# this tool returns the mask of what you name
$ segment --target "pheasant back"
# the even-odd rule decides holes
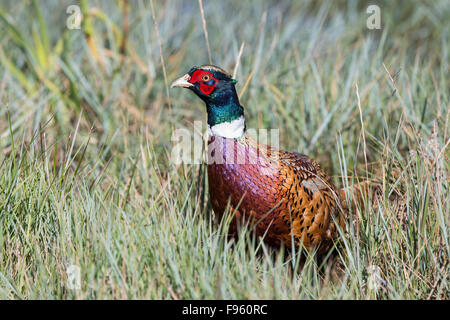
[[[234,216],[230,228],[234,234],[243,221],[248,221],[258,236],[263,236],[266,243],[275,246],[279,246],[283,243],[289,247],[293,241],[296,246],[303,244],[306,249],[318,248],[320,252],[328,250],[337,235],[336,223],[343,227],[343,214],[338,205],[338,200],[335,187],[316,162],[304,155],[282,151],[268,146],[258,144],[252,139],[245,135],[238,139],[229,139],[218,136],[211,136],[208,143],[208,176],[210,196],[214,210],[221,218],[228,205]]]

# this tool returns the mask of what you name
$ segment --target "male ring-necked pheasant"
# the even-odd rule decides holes
[[[210,198],[215,213],[221,216],[229,203],[231,209],[235,211],[234,221],[230,227],[233,231],[245,217],[246,221],[252,221],[254,229],[258,235],[263,236],[266,243],[276,246],[283,244],[290,246],[293,240],[296,247],[302,242],[306,249],[318,248],[319,252],[327,251],[338,234],[336,226],[344,227],[343,219],[344,213],[339,207],[341,201],[334,185],[316,162],[307,156],[294,152],[287,152],[257,143],[247,135],[243,108],[240,104],[235,88],[236,81],[224,70],[212,65],[195,66],[186,74],[172,83],[171,87],[187,87],[206,103],[209,138],[208,145],[208,175]]]

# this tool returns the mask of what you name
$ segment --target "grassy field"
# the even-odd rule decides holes
[[[11,299],[446,299],[450,298],[449,269],[449,163],[450,115],[449,91],[450,7],[447,0],[379,2],[382,29],[370,30],[367,25],[366,1],[273,1],[203,1],[205,27],[198,1],[55,1],[4,1],[0,3],[0,298]],[[191,66],[209,63],[208,42],[212,62],[233,73],[241,47],[242,51],[236,77],[249,128],[279,128],[282,148],[307,154],[316,159],[341,187],[374,174],[382,183],[382,201],[351,213],[352,220],[341,242],[342,276],[336,279],[333,269],[321,268],[313,255],[301,260],[298,253],[268,250],[259,240],[244,234],[236,241],[227,240],[227,223],[215,221],[208,200],[205,165],[172,163],[173,131],[183,128],[194,132],[194,121],[201,120],[206,129],[204,105],[187,90],[168,90],[168,83],[187,72]],[[74,2],[83,14],[80,29],[72,29],[74,16],[65,10]],[[394,192],[403,195],[405,216],[400,217],[389,198]],[[79,283],[72,277],[79,270]]]

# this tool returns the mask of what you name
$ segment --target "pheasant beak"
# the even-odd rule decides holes
[[[194,85],[188,81],[192,78],[191,77],[189,74],[185,74],[185,75],[181,77],[176,80],[171,84],[171,88],[178,87],[183,87],[187,88],[195,86]]]

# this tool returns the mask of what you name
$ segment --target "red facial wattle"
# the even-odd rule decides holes
[[[217,83],[217,81],[214,77],[212,73],[204,70],[196,70],[192,75],[190,81],[190,82],[194,84],[198,82],[200,90],[203,94],[208,95],[213,91]]]

